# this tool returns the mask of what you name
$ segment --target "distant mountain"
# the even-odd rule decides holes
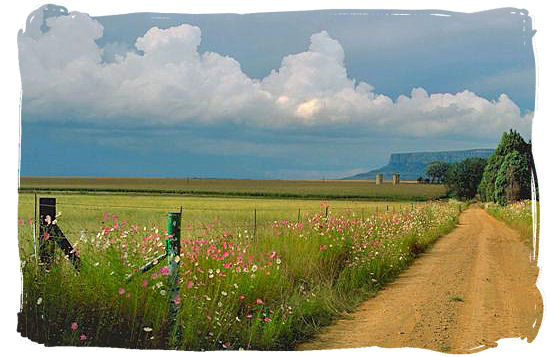
[[[456,163],[468,158],[488,158],[496,151],[493,149],[471,149],[473,150],[452,151],[430,152],[397,153],[391,154],[389,163],[381,168],[362,173],[349,177],[343,178],[343,180],[374,180],[377,173],[383,174],[384,180],[391,180],[393,173],[400,173],[400,180],[415,180],[420,176],[425,176],[425,169],[432,161],[441,161],[449,163]]]

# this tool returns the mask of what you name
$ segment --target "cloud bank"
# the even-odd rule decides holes
[[[167,29],[151,28],[135,42],[135,50],[121,48],[115,43],[100,47],[96,42],[103,34],[103,25],[86,14],[75,12],[62,12],[46,15],[44,7],[30,14],[25,30],[18,34],[19,54],[23,93],[22,120],[35,121],[77,121],[98,123],[103,126],[113,122],[127,123],[215,125],[227,123],[268,130],[273,129],[343,128],[351,131],[419,137],[456,135],[492,137],[513,128],[530,137],[532,113],[522,114],[519,107],[504,93],[494,102],[467,90],[457,93],[428,93],[419,87],[395,100],[375,92],[374,87],[365,82],[349,78],[344,62],[345,56],[343,47],[325,31],[311,35],[309,47],[300,53],[286,55],[278,68],[262,79],[252,79],[242,72],[239,62],[232,58],[213,52],[198,53],[201,37],[201,28],[185,24]]]

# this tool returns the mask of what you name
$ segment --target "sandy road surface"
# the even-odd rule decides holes
[[[521,242],[517,233],[479,208],[470,208],[461,215],[458,227],[451,233],[439,239],[435,245],[396,280],[373,298],[364,302],[356,312],[326,328],[313,341],[298,346],[299,350],[345,348],[372,346],[391,347],[416,347],[454,353],[468,353],[495,346],[498,339],[512,337],[521,337],[531,341],[536,337],[542,318],[542,297],[535,284],[538,271],[536,264],[530,261],[528,247]]]

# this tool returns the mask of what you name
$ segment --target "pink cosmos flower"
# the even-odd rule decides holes
[[[76,322],[72,322],[71,327],[72,330],[74,331],[78,329],[78,323]]]
[[[124,288],[120,287],[118,291],[119,295],[122,295],[126,292]]]
[[[256,304],[259,305],[263,305],[264,303],[262,299],[258,298],[256,301]]]
[[[168,276],[170,273],[170,266],[165,266],[160,269],[160,272],[163,277],[164,276]]]
[[[177,305],[179,305],[181,301],[180,296],[176,296],[173,300],[173,302]]]
[[[148,285],[148,280],[143,280],[143,286],[145,289]]]
[[[187,287],[188,289],[192,289],[193,287],[193,281],[189,281]]]
[[[83,341],[87,340],[87,336],[85,334],[81,334],[80,336],[80,340]]]

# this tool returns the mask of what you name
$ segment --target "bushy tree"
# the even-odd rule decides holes
[[[434,161],[429,164],[426,169],[426,175],[430,177],[431,179],[431,183],[436,182],[440,183],[443,182],[451,165],[449,163],[441,161]]]
[[[493,156],[490,157],[485,168],[483,176],[478,189],[481,200],[497,202],[501,204],[505,204],[512,201],[530,198],[531,192],[531,183],[530,178],[531,172],[534,168],[531,151],[531,145],[524,140],[518,132],[511,130],[502,134],[500,142]]]
[[[446,175],[445,182],[449,189],[449,194],[454,197],[460,199],[471,199],[475,197],[484,172],[484,168],[487,162],[485,159],[479,158],[468,158],[458,163],[451,165]]]
[[[527,157],[516,151],[513,151],[505,156],[503,161],[498,170],[495,182],[495,191],[494,193],[495,201],[502,205],[525,198],[530,197],[530,176],[529,165]]]

